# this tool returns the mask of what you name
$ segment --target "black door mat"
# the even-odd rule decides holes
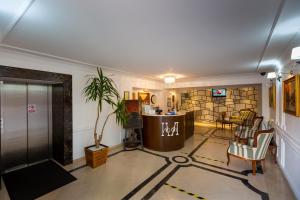
[[[45,162],[24,168],[19,170],[13,171],[3,175],[3,179],[7,190],[11,199],[12,200],[31,200],[37,198],[54,190],[76,180],[77,179],[67,171],[53,161],[50,160]]]

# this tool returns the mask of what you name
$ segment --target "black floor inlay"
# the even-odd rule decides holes
[[[142,199],[147,200],[151,198],[163,185],[167,184],[167,182],[180,168],[185,167],[194,167],[212,172],[221,175],[241,181],[245,186],[254,192],[260,195],[262,200],[268,200],[269,198],[268,194],[259,190],[250,184],[247,179],[229,174],[225,173],[226,171],[228,172],[234,173],[239,175],[246,176],[252,171],[250,170],[246,170],[241,172],[211,164],[204,162],[199,161],[194,158],[198,156],[194,155],[208,140],[210,138],[216,138],[226,140],[230,139],[226,137],[218,136],[214,135],[217,130],[215,129],[210,129],[205,132],[205,139],[200,142],[190,153],[180,152],[188,156],[184,156],[178,155],[171,158],[174,163],[172,164],[177,164],[164,178],[159,181],[159,183],[154,186]],[[119,154],[123,152],[134,151],[140,151],[146,153],[165,159],[166,163],[162,166],[150,176],[134,188],[126,195],[121,200],[127,200],[131,198],[160,174],[165,170],[172,165],[169,157],[160,154],[152,151],[138,148],[134,149],[126,150],[121,150],[111,154],[107,157],[111,157]],[[205,199],[199,195],[189,192],[185,192],[186,194],[198,199]],[[225,172],[218,171],[200,166],[195,164],[204,165],[225,171]],[[77,168],[69,171],[73,172],[86,166],[86,164]],[[259,167],[258,169],[258,173],[262,173]],[[190,161],[194,164],[189,164]],[[212,143],[217,143],[216,141]],[[226,145],[221,143],[219,144]],[[184,191],[186,190],[180,189]]]
[[[170,172],[156,185],[141,199],[144,200],[149,200],[163,185],[167,183],[172,176],[175,175],[178,170],[182,168],[193,167],[199,168],[200,169],[209,171],[220,175],[235,179],[241,181],[247,188],[260,195],[262,200],[269,200],[269,196],[267,193],[263,192],[260,190],[251,185],[248,180],[244,178],[238,177],[228,174],[210,169],[202,167],[197,165],[191,164],[187,165],[178,165]]]
[[[180,165],[177,165],[172,171],[168,173],[168,175],[164,178],[147,193],[142,199],[143,200],[147,200],[151,198],[166,182],[176,173],[176,171],[180,169]]]
[[[171,163],[169,162],[168,162],[155,172],[149,177],[136,187],[124,197],[123,196],[122,200],[127,200],[131,198],[133,196],[139,191],[146,185],[156,177],[163,171],[168,167],[169,167]]]
[[[53,161],[48,161],[41,163],[8,173],[3,175],[3,179],[11,200],[30,200],[35,199],[58,188],[63,186],[76,180],[77,179],[67,171]]]
[[[173,161],[180,164],[187,163],[189,162],[189,159],[187,157],[181,156],[174,156],[173,158],[172,156],[172,161]]]
[[[70,174],[71,173],[80,169],[88,166],[89,165],[85,164],[83,165],[82,165],[73,169],[69,170]]]
[[[210,135],[215,134],[213,133],[217,130],[215,128],[209,135],[209,136],[202,141],[193,151],[188,154],[188,158],[189,157],[193,156],[194,153],[198,151],[201,147],[208,139]],[[212,130],[208,130],[206,133],[210,132]]]
[[[203,162],[197,160],[193,157],[190,158],[194,161],[193,162],[208,166],[223,170],[234,173],[242,175],[247,176],[247,174],[242,172],[226,168],[211,164]]]
[[[205,198],[200,196],[199,194],[195,194],[195,193],[188,192],[185,190],[174,185],[168,184],[170,183],[166,183],[163,185],[165,185],[180,192],[188,195],[196,199],[200,199],[205,200]]]

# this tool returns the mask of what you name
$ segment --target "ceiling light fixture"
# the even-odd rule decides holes
[[[277,76],[276,72],[269,72],[267,75],[268,80],[269,79],[273,79],[277,77]]]
[[[296,63],[300,64],[300,46],[298,47],[296,47],[292,49],[291,57],[291,61],[292,60],[296,61]]]
[[[166,76],[164,77],[164,81],[166,84],[170,84],[175,83],[176,79],[176,77],[174,76]]]

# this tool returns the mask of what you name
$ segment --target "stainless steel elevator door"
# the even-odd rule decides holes
[[[48,87],[43,85],[28,85],[28,163],[33,163],[39,161],[44,160],[49,158],[49,136],[48,131],[49,133],[48,121],[49,123],[48,117],[49,113],[48,104]]]
[[[50,86],[29,84],[14,84],[5,82],[0,84],[1,88],[0,92],[1,100],[1,118],[3,121],[3,126],[1,129],[1,147],[2,165],[1,163],[2,170],[7,171],[13,170],[27,165],[33,163],[48,159],[50,158],[51,154],[50,146],[52,143],[52,138],[48,136],[52,134],[51,124],[52,116],[52,112],[51,99],[52,95]]]
[[[27,163],[27,89],[26,85],[18,84],[3,84],[1,91],[1,100],[2,108],[3,128],[1,133],[2,139],[2,151],[3,165],[4,169],[12,168],[13,167],[23,165]]]

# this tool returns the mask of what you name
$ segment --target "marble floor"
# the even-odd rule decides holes
[[[142,199],[161,200],[182,200],[205,199],[211,200],[216,199],[228,200],[236,199],[253,200],[257,199],[292,200],[295,198],[284,177],[278,166],[274,162],[272,156],[268,153],[263,174],[258,172],[256,176],[251,175],[251,163],[237,158],[232,158],[229,166],[225,165],[227,161],[226,154],[229,139],[233,136],[229,130],[223,130],[205,127],[196,127],[194,136],[187,140],[184,148],[178,151],[164,153],[152,151],[148,149],[138,149],[130,151],[123,151],[121,148],[115,149],[111,152],[106,164],[100,167],[93,169],[84,165],[84,160],[78,160],[71,165],[64,167],[68,170],[78,179],[69,184],[39,198],[43,200],[57,199],[62,200],[73,200],[78,199],[83,200],[108,200],[131,199],[138,200]],[[0,193],[0,199],[3,200],[9,199],[4,185]]]

